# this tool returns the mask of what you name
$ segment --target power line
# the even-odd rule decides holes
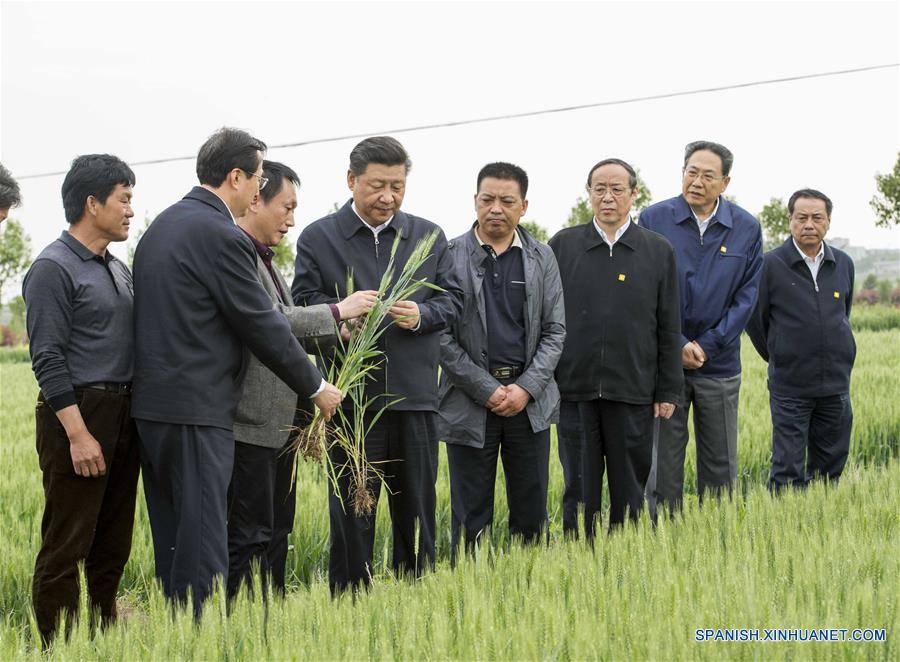
[[[420,125],[393,129],[320,138],[268,146],[269,150],[292,148],[362,138],[375,135],[395,134],[515,119],[603,107],[721,92],[731,90],[851,74],[898,67],[900,63],[889,63],[858,68],[832,71],[769,79],[682,91],[634,97],[547,109]],[[128,162],[131,167],[191,160],[195,160],[196,155],[188,155]],[[20,180],[65,175],[67,170],[16,176]]]

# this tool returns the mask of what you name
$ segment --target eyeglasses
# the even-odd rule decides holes
[[[243,170],[244,173],[250,176],[256,177],[259,181],[259,190],[263,190],[268,183],[269,179],[255,173],[250,172],[245,170]]]
[[[629,193],[630,189],[622,186],[616,186],[610,187],[600,186],[602,187],[591,188],[591,194],[599,198],[603,198],[609,192],[614,198],[619,199]]]
[[[695,168],[691,167],[683,170],[683,172],[685,179],[692,181],[699,177],[703,182],[708,184],[724,179],[724,176],[717,176],[708,171],[703,172]]]

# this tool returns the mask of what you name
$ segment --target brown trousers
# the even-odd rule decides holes
[[[84,561],[91,609],[99,611],[103,625],[116,619],[116,593],[131,547],[139,463],[136,428],[130,414],[130,397],[93,389],[76,390],[76,399],[87,428],[101,445],[107,469],[105,476],[94,478],[79,477],[74,471],[66,432],[51,408],[39,393],[36,409],[36,445],[43,481],[45,504],[41,527],[42,543],[36,560],[33,581],[33,605],[38,627],[44,644],[48,644],[58,627],[62,610],[66,611],[66,636],[70,630],[78,605],[79,592],[78,563]]]

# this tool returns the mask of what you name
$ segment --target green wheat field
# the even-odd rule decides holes
[[[562,538],[560,509],[562,477],[554,449],[551,456],[549,545],[525,548],[507,541],[507,508],[500,475],[498,482],[495,527],[474,558],[449,566],[449,488],[443,448],[438,487],[438,568],[419,580],[396,579],[389,574],[389,520],[384,500],[379,513],[374,584],[369,593],[332,601],[327,587],[328,521],[325,475],[315,465],[301,466],[297,515],[288,562],[289,591],[285,600],[265,604],[242,597],[227,618],[221,593],[211,600],[199,625],[184,611],[172,614],[154,583],[150,531],[141,490],[132,554],[120,588],[120,623],[92,636],[83,617],[68,642],[57,640],[48,654],[40,652],[30,614],[31,572],[39,544],[42,491],[34,444],[33,412],[37,388],[29,365],[11,354],[0,362],[0,534],[3,544],[0,559],[0,659],[209,660],[309,659],[336,660],[502,659],[506,660],[835,659],[900,660],[900,460],[900,331],[896,325],[877,317],[854,323],[859,350],[852,391],[855,418],[850,460],[839,486],[814,485],[809,491],[772,498],[765,489],[771,442],[765,366],[744,339],[739,448],[740,487],[733,499],[699,505],[694,494],[687,495],[684,513],[651,529],[648,520],[597,540],[594,547]],[[695,631],[710,628],[884,628],[887,637],[882,642],[698,642]],[[693,490],[694,460],[686,468],[686,478]]]

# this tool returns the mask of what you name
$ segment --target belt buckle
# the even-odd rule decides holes
[[[512,367],[503,367],[501,368],[495,369],[494,374],[495,378],[502,379],[506,379],[512,376]]]

